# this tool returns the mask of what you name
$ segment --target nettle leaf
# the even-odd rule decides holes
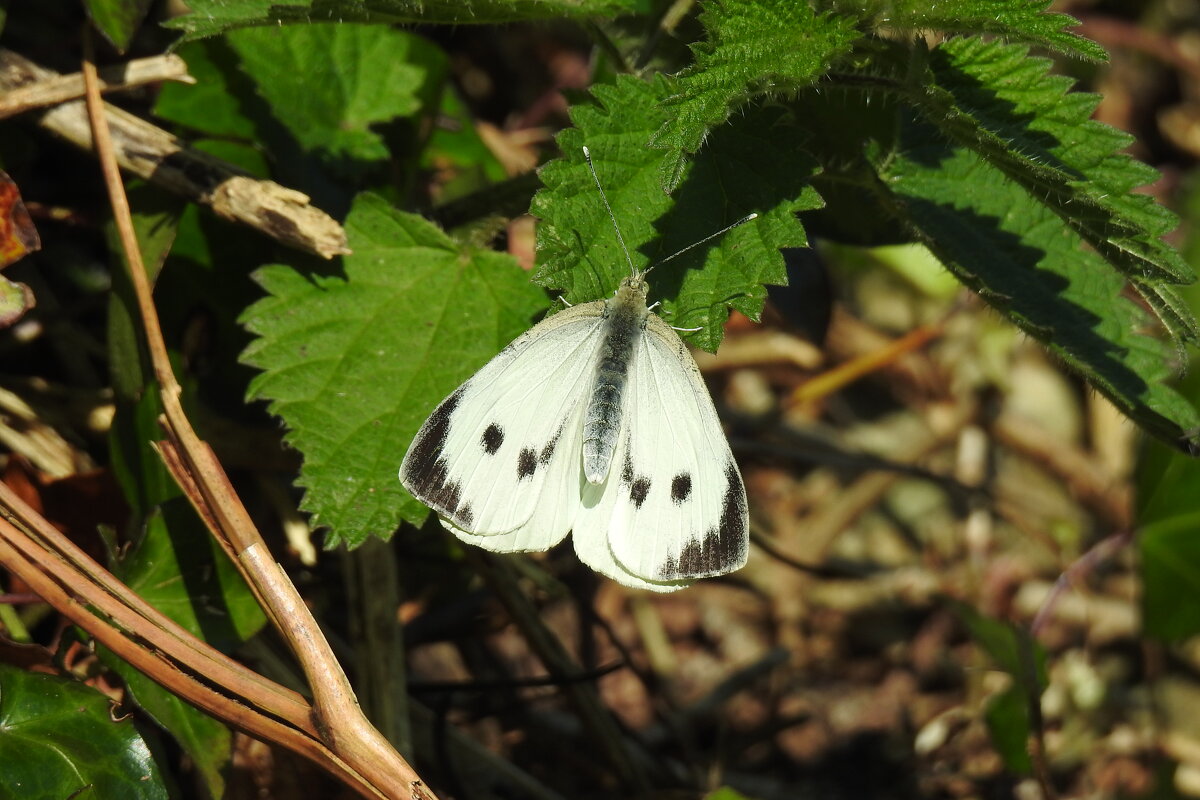
[[[930,53],[930,75],[933,81],[915,99],[919,108],[946,136],[979,152],[1014,181],[1027,189],[1031,198],[1049,208],[1113,266],[1122,271],[1172,335],[1182,343],[1200,344],[1200,329],[1173,286],[1189,283],[1196,277],[1181,255],[1160,237],[1174,229],[1178,218],[1150,197],[1132,191],[1158,178],[1158,172],[1120,152],[1133,138],[1090,118],[1099,96],[1070,91],[1071,79],[1050,74],[1051,61],[1030,57],[1026,47],[964,38],[948,41]]]
[[[853,4],[854,13],[862,14],[864,10],[876,19],[877,27],[917,34],[930,31],[965,34],[980,33],[996,35],[1008,40],[1038,45],[1062,54],[1096,62],[1108,61],[1107,53],[1099,44],[1066,30],[1079,24],[1078,20],[1066,14],[1045,12],[1053,0],[940,0],[934,4],[926,0],[877,0],[865,6],[860,3]]]
[[[372,126],[416,113],[421,106],[418,96],[426,71],[409,58],[410,51],[424,44],[418,36],[381,25],[324,24],[241,30],[228,35],[226,40],[239,57],[241,69],[255,81],[259,95],[268,103],[274,115],[307,152],[319,152],[329,161],[383,162],[390,156],[382,136]]]
[[[727,119],[733,110],[760,96],[792,93],[811,84],[862,35],[856,31],[850,18],[816,14],[806,0],[753,0],[749,2],[708,2],[699,18],[706,30],[707,40],[692,46],[696,62],[671,81],[671,94],[663,102],[670,112],[650,141],[652,146],[667,149],[668,156],[661,161],[661,182],[664,190],[671,193],[682,179],[687,157],[699,150],[710,130]]]
[[[1046,205],[972,150],[944,142],[930,125],[910,118],[903,125],[897,151],[880,160],[880,201],[926,243],[956,276],[1084,376],[1136,422],[1159,437],[1179,445],[1197,441],[1200,416],[1185,398],[1163,383],[1171,377],[1171,347],[1146,332],[1150,318],[1141,306],[1122,293],[1128,281],[1095,252]]]
[[[72,680],[25,671],[0,662],[0,751],[3,755],[3,777],[0,788],[5,796],[20,798],[41,798],[118,797],[133,800],[166,800],[169,795],[148,746],[131,720],[113,721],[111,700],[96,690]]]
[[[571,115],[576,127],[562,132],[558,141],[565,156],[544,166],[539,174],[545,186],[534,198],[530,211],[541,220],[537,233],[539,265],[536,281],[549,288],[563,290],[571,303],[609,297],[630,270],[581,152],[586,143],[636,268],[642,269],[702,239],[752,211],[760,217],[679,257],[651,273],[652,299],[662,301],[662,316],[678,328],[702,327],[700,332],[684,335],[695,345],[715,352],[730,306],[757,320],[766,297],[765,283],[786,283],[785,265],[778,248],[806,246],[807,240],[794,212],[820,207],[820,199],[809,184],[816,164],[795,146],[801,133],[779,109],[750,111],[742,124],[721,129],[687,170],[677,191],[670,197],[660,190],[658,176],[663,154],[644,145],[648,133],[658,128],[667,114],[658,104],[667,89],[663,80],[648,83],[623,75],[614,86],[596,85],[592,97],[572,106]]]
[[[184,41],[215,35],[234,29],[252,26],[277,26],[285,23],[346,22],[453,24],[492,24],[533,20],[569,18],[612,17],[624,13],[646,13],[650,4],[644,0],[189,0],[190,14],[168,21],[165,26],[185,31]]]
[[[402,488],[396,473],[409,443],[430,411],[469,375],[530,325],[536,314],[549,306],[547,297],[507,255],[459,244],[423,218],[396,210],[376,195],[359,195],[345,224],[353,254],[344,258],[345,277],[307,277],[284,265],[265,266],[255,276],[270,296],[252,305],[243,316],[243,323],[258,337],[244,353],[242,360],[264,371],[251,382],[250,398],[270,400],[270,409],[289,426],[288,442],[305,456],[299,482],[306,490],[301,507],[313,515],[313,523],[330,527],[326,545],[359,544],[369,535],[389,536],[402,520],[419,523],[429,511]]]

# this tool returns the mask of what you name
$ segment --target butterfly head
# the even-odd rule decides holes
[[[642,271],[635,271],[633,274],[623,279],[616,293],[617,300],[623,300],[627,301],[635,298],[639,299],[644,304],[649,291],[649,285],[645,278],[647,273]]]

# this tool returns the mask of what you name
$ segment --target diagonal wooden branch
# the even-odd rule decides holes
[[[211,449],[197,437],[180,403],[181,389],[172,372],[112,144],[106,111],[100,97],[95,66],[91,61],[90,38],[85,35],[84,75],[87,86],[87,112],[134,289],[154,373],[159,384],[164,411],[161,421],[167,432],[171,450],[165,462],[177,476],[200,515],[225,547],[297,658],[313,692],[313,723],[323,743],[344,763],[368,780],[377,791],[390,798],[410,798],[419,786],[422,795],[435,800],[416,772],[366,719],[345,676],[317,624],[279,564],[275,562]]]
[[[103,92],[119,91],[167,80],[193,84],[197,81],[188,73],[186,63],[177,55],[167,54],[132,61],[100,70]],[[0,96],[0,119],[36,108],[52,106],[85,96],[85,88],[82,73],[55,75],[9,90]],[[0,50],[0,69],[3,69],[11,52]]]
[[[289,246],[327,258],[349,253],[344,228],[326,213],[310,205],[310,199],[302,193],[270,181],[254,178],[231,164],[189,147],[184,141],[138,117],[109,104],[101,103],[111,134],[113,152],[121,169],[211,208],[218,216],[250,226]],[[94,150],[92,131],[84,101],[78,99],[35,114],[38,125],[82,149]],[[59,75],[15,53],[0,48],[0,95]]]
[[[242,700],[310,734],[316,734],[310,719],[310,706],[303,697],[266,679],[211,647],[150,605],[84,552],[28,505],[7,485],[0,483],[0,511],[21,533],[21,540],[9,533],[10,544],[42,565],[66,586],[75,587],[77,580],[103,593],[104,598],[91,597],[88,601],[105,610],[105,614],[158,650],[190,665],[193,672],[223,686],[235,687]]]
[[[302,697],[251,672],[204,643],[145,603],[56,531],[54,541],[42,541],[42,528],[54,529],[0,483],[0,564],[29,585],[32,590],[113,652],[181,698],[260,739],[277,742],[313,760],[363,796],[376,799],[385,797],[319,740],[310,719],[309,707]],[[66,553],[57,549],[66,544]]]

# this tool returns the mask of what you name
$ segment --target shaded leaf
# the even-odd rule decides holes
[[[1200,343],[1200,328],[1175,296],[1170,284],[1192,283],[1196,276],[1180,254],[1160,237],[1174,229],[1178,218],[1151,198],[1132,190],[1158,179],[1158,172],[1121,152],[1133,138],[1090,118],[1099,96],[1069,91],[1071,79],[1050,74],[1050,60],[1030,57],[1026,47],[964,38],[948,41],[929,54],[933,83],[912,94],[922,112],[953,140],[976,151],[1053,212],[1112,265],[1126,274],[1169,331],[1183,342]]]
[[[236,54],[225,40],[208,40],[183,44],[175,52],[188,64],[188,71],[197,81],[193,84],[166,82],[159,91],[154,107],[155,116],[210,135],[252,141],[262,136],[261,128],[246,111],[254,87],[251,79],[238,71]]]
[[[644,146],[645,137],[660,125],[666,113],[657,105],[667,88],[660,79],[651,85],[625,75],[613,86],[595,86],[592,97],[572,106],[571,113],[575,126],[558,137],[564,157],[545,166],[539,174],[546,188],[535,196],[530,211],[541,219],[537,234],[539,265],[536,279],[548,288],[564,290],[571,303],[608,297],[630,271],[581,152],[586,143],[636,268],[646,268],[755,210],[759,218],[655,270],[650,279],[652,300],[662,300],[662,316],[680,328],[702,327],[699,332],[684,335],[696,346],[715,351],[730,307],[758,320],[766,294],[764,284],[787,282],[780,248],[805,246],[808,242],[794,212],[818,207],[821,201],[809,184],[816,166],[794,146],[798,132],[779,109],[763,109],[748,116],[745,125],[721,129],[687,170],[678,191],[671,197],[660,191],[657,174],[664,154]]]
[[[1013,683],[1009,688],[989,699],[985,715],[993,743],[1010,770],[1023,773],[1031,773],[1032,765],[1028,751],[1029,738],[1033,733],[1032,705],[1037,703],[1048,680],[1046,669],[1046,652],[1026,632],[1012,625],[984,616],[971,607],[954,601],[950,607],[967,628],[972,638],[998,667],[1012,677]]]
[[[433,407],[504,345],[529,326],[535,314],[547,307],[547,299],[507,255],[458,244],[420,216],[399,212],[374,195],[360,195],[345,223],[353,255],[344,258],[345,277],[306,277],[284,265],[261,268],[256,277],[270,295],[247,310],[243,322],[258,337],[242,356],[245,362],[264,370],[251,384],[251,398],[271,400],[270,409],[289,425],[288,441],[305,456],[299,483],[307,489],[301,506],[313,515],[313,523],[330,527],[327,544],[358,544],[370,535],[388,536],[402,520],[418,523],[428,511],[402,489],[397,477],[398,466],[414,434]]]
[[[1192,404],[1163,382],[1171,377],[1172,348],[1147,333],[1149,319],[1143,308],[1123,295],[1127,281],[1073,232],[1063,226],[1061,217],[968,148],[946,145],[929,126],[911,120],[904,126],[898,152],[881,160],[879,195],[895,217],[906,222],[956,276],[1079,372],[1141,426],[1165,440],[1184,446],[1197,438],[1200,418]]]
[[[191,0],[188,5],[193,13],[168,21],[167,26],[185,31],[184,41],[251,26],[277,26],[284,23],[306,23],[322,20],[334,20],[344,22],[454,24],[491,24],[544,19],[601,17],[648,11],[648,4],[643,0]]]
[[[755,0],[739,2],[716,1],[705,4],[700,19],[706,30],[706,41],[693,46],[696,62],[670,81],[670,94],[662,103],[670,112],[650,140],[651,145],[668,151],[659,166],[662,189],[672,193],[682,179],[687,157],[697,151],[712,128],[727,119],[731,112],[759,96],[791,93],[812,83],[860,36],[849,18],[815,14],[807,0]]]
[[[161,512],[149,516],[143,537],[126,557],[113,566],[114,573],[149,603],[192,633],[219,649],[227,651],[259,630],[265,622],[265,617],[254,596],[235,568],[182,498],[163,503]]]
[[[1147,635],[1166,641],[1179,641],[1200,632],[1200,538],[1196,533],[1200,528],[1200,461],[1157,442],[1149,441],[1144,444],[1137,468],[1137,495],[1136,516],[1143,588],[1141,597],[1143,626]],[[1181,387],[1186,396],[1200,400],[1200,372],[1193,366]]]
[[[126,52],[136,32],[143,22],[152,4],[152,0],[85,0],[84,4],[93,22],[118,52]]]
[[[280,28],[242,29],[225,37],[240,59],[240,68],[254,80],[257,90],[276,118],[305,151],[317,153],[324,162],[336,164],[340,173],[352,176],[361,172],[368,163],[385,161],[390,154],[381,135],[372,127],[414,113],[421,107],[417,95],[424,78],[424,69],[408,61],[409,51],[424,44],[419,36],[380,25],[318,24]]]
[[[1027,694],[1014,686],[989,698],[984,715],[992,743],[1005,762],[1005,766],[1011,771],[1027,775],[1032,773],[1033,765],[1029,750],[1029,738],[1031,731]]]

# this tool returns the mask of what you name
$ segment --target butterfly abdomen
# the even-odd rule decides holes
[[[588,483],[601,484],[608,474],[620,431],[623,396],[635,350],[647,317],[644,283],[626,281],[606,307],[604,339],[601,346],[597,367],[584,419],[583,465]]]

